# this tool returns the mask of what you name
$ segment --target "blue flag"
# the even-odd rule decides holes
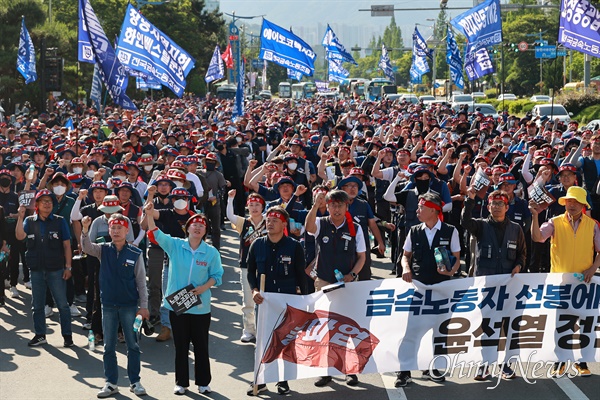
[[[128,75],[116,56],[115,52],[90,4],[88,0],[79,0],[81,5],[83,18],[90,34],[92,49],[96,63],[100,63],[99,73],[112,98],[114,103],[125,109],[137,110],[138,109],[125,93],[128,85]]]
[[[422,83],[422,74],[421,74],[415,69],[414,62],[414,57],[413,60],[413,64],[410,69],[409,71],[410,75],[410,79],[411,83],[415,84],[419,84]]]
[[[333,81],[342,82],[345,78],[349,77],[350,73],[342,66],[342,62],[338,60],[331,59],[329,60],[328,77],[328,81]]]
[[[378,66],[383,70],[384,74],[387,78],[393,82],[395,82],[395,75],[392,67],[390,58],[386,48],[385,45],[382,45],[382,52]]]
[[[161,83],[152,77],[148,76],[144,77],[136,77],[136,88],[141,90],[146,91],[150,89],[156,90],[160,90],[162,87]]]
[[[70,130],[74,130],[74,124],[72,118],[73,117],[69,117],[67,121],[65,123],[64,127],[68,128]]]
[[[213,81],[221,79],[224,77],[224,66],[219,46],[217,45],[214,51],[208,68],[205,77],[205,81],[207,84]]]
[[[489,46],[502,43],[502,23],[499,0],[488,0],[465,12],[450,21],[455,28],[467,37],[467,41],[472,45],[483,46]]]
[[[451,28],[447,25],[447,49],[446,60],[449,67],[451,79],[452,83],[456,85],[458,88],[463,89],[464,87],[463,68],[463,63],[461,55],[458,46]]]
[[[314,72],[314,63],[316,56],[311,47],[299,37],[289,31],[282,28],[264,19],[261,30],[261,48],[259,58],[263,60],[269,61],[308,76],[312,76]]]
[[[167,36],[147,20],[142,14],[129,4],[127,8],[119,37],[117,52],[120,61],[130,69],[142,72],[157,79],[163,85],[169,88],[179,97],[183,95],[186,84],[186,77],[195,64],[195,60]]]
[[[473,81],[486,75],[494,73],[495,69],[492,61],[486,48],[482,47],[478,48],[470,45],[467,48],[465,58],[465,70],[470,81]]]
[[[287,68],[287,73],[288,79],[298,80],[299,81],[302,79],[303,75],[300,71],[294,70]]]
[[[561,11],[559,25],[559,37],[558,42],[568,48],[596,57],[600,57],[600,10],[589,1],[581,0],[568,1],[564,0],[561,3]]]
[[[341,62],[350,62],[356,65],[358,65],[350,53],[348,53],[344,46],[340,42],[338,38],[329,25],[327,25],[327,29],[323,38],[322,44],[327,52],[327,58],[330,60],[334,59],[337,60],[341,60]]]
[[[99,65],[97,62],[94,66],[94,70],[92,82],[92,86],[90,92],[90,98],[94,103],[99,113],[101,110],[100,104],[102,92],[102,81],[99,70]]]
[[[235,104],[232,111],[233,116],[238,117],[242,116],[244,113],[244,84],[245,78],[244,74],[245,66],[245,62],[242,58],[240,65],[238,77],[237,87],[235,100]]]
[[[17,60],[17,69],[21,74],[25,80],[25,83],[28,84],[37,80],[36,66],[35,51],[34,46],[28,31],[25,25],[24,16],[22,20]]]
[[[432,58],[432,52],[428,47],[426,42],[416,27],[413,34],[413,56],[426,57]]]
[[[82,3],[78,1],[78,61],[81,62],[91,63],[95,63],[94,55],[87,27],[83,16],[83,12]]]

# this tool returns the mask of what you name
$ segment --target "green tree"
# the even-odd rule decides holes
[[[382,42],[390,49],[400,49],[404,47],[401,29],[396,23],[394,15],[392,16],[390,24],[385,28],[384,33],[382,38]],[[402,50],[390,50],[389,54],[391,59],[395,59],[401,57],[402,53]]]

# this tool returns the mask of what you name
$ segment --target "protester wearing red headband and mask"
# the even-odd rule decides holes
[[[247,276],[254,302],[259,306],[264,299],[258,286],[262,275],[266,275],[264,292],[271,292],[291,294],[296,294],[298,290],[303,294],[307,294],[304,255],[304,251],[300,243],[287,235],[287,227],[289,219],[288,213],[280,206],[268,208],[266,215],[266,221],[267,235],[256,239],[251,245],[248,253],[247,264]],[[277,383],[277,390],[279,394],[286,394],[291,391],[286,380]],[[266,384],[259,384],[258,392],[267,391]],[[252,384],[246,394],[252,396],[254,388]]]
[[[247,273],[246,269],[248,252],[251,244],[258,238],[266,235],[266,219],[263,215],[265,204],[263,197],[256,193],[252,193],[248,196],[246,208],[247,208],[250,216],[247,218],[235,215],[233,202],[236,194],[236,190],[229,190],[226,213],[229,220],[240,236],[239,260],[240,274],[240,280],[242,288],[243,333],[240,340],[245,343],[255,340],[256,329],[255,324],[255,316],[254,311],[255,305],[247,278]]]
[[[486,218],[472,218],[472,211],[475,204],[476,190],[470,186],[467,190],[468,196],[461,217],[461,225],[476,238],[478,243],[477,254],[474,271],[474,276],[482,276],[500,274],[509,274],[514,275],[521,272],[525,266],[527,251],[524,233],[520,225],[509,220],[507,214],[509,207],[509,198],[506,192],[499,190],[493,191],[488,197],[488,208],[490,215]],[[509,364],[504,364],[502,373],[503,379],[511,379],[515,377],[514,371],[510,368]],[[483,367],[478,370],[475,380],[485,380],[488,372]]]
[[[175,375],[176,383],[173,393],[180,395],[184,394],[189,386],[189,345],[191,340],[194,347],[194,376],[198,391],[202,394],[211,392],[209,384],[212,380],[209,355],[209,331],[211,320],[211,287],[219,286],[222,282],[223,270],[219,251],[214,247],[207,244],[204,239],[206,235],[208,220],[203,214],[193,214],[186,222],[184,227],[186,238],[180,238],[169,235],[157,228],[153,218],[147,218],[149,239],[159,244],[169,258],[169,274],[165,292],[163,306],[168,309],[175,347]],[[191,285],[190,293],[200,297],[201,303],[175,313],[172,305],[167,301],[167,297]],[[148,203],[145,207],[146,214],[154,214],[154,203]]]
[[[103,331],[104,337],[104,352],[103,359],[106,384],[98,393],[99,398],[107,397],[119,392],[118,385],[118,370],[116,353],[117,333],[120,324],[123,328],[123,332],[127,346],[127,373],[130,383],[130,389],[137,395],[145,395],[146,391],[140,382],[141,354],[136,333],[131,329],[138,314],[144,319],[149,318],[145,268],[142,251],[135,246],[127,243],[127,236],[130,225],[130,220],[117,212],[108,219],[109,233],[112,240],[110,243],[92,243],[88,234],[92,220],[88,215],[81,220],[82,227],[81,242],[83,251],[89,255],[97,258],[101,261],[98,278],[102,308]]]
[[[460,269],[460,243],[457,229],[451,225],[444,223],[442,211],[443,203],[438,195],[429,192],[420,195],[416,213],[418,219],[421,223],[410,228],[405,239],[401,261],[401,265],[397,268],[398,276],[407,282],[417,281],[427,285],[432,285],[449,280]],[[452,255],[451,264],[439,269],[433,252],[438,248]],[[395,383],[395,387],[403,387],[412,381],[411,371],[399,371]],[[436,369],[423,371],[423,377],[439,383],[446,380]],[[419,349],[418,342],[421,338],[414,342],[409,337],[406,348],[413,349]]]

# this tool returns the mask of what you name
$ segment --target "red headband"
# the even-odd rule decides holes
[[[490,202],[496,200],[500,200],[507,204],[509,203],[508,198],[509,197],[499,194],[495,194],[497,195],[492,195],[488,196],[488,202]]]
[[[442,207],[430,201],[424,199],[420,199],[418,204],[421,206],[423,206],[434,209],[439,211],[438,217],[443,223],[443,220]]]
[[[267,217],[271,217],[280,219],[284,224],[287,223],[287,220],[284,214],[280,212],[276,211],[272,211],[267,214]]]
[[[265,206],[265,202],[262,198],[252,196],[254,197],[249,197],[247,200],[247,205],[249,205],[251,203],[258,203],[262,204],[263,208]]]
[[[196,216],[189,221],[188,226],[195,223],[199,223],[205,226],[206,228],[207,224],[207,221],[205,217],[201,216]]]
[[[109,222],[109,227],[114,225],[118,225],[128,228],[129,226],[128,222],[125,220],[115,219],[111,219]]]

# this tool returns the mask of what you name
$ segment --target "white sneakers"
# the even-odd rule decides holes
[[[31,289],[32,287],[31,282],[29,281],[27,282],[25,282],[24,285],[27,289]]]
[[[9,290],[11,298],[19,298],[20,296],[20,295],[16,287],[15,286],[11,286]]]
[[[106,382],[103,388],[97,393],[97,397],[100,398],[105,398],[115,394],[119,393],[119,390],[117,386],[112,384],[108,382]]]
[[[147,394],[146,390],[139,381],[134,384],[130,385],[130,392],[131,392],[138,396],[142,396]]]
[[[255,340],[255,335],[252,334],[244,331],[240,339],[242,343],[247,343],[251,342]]]
[[[75,304],[73,304],[68,308],[70,309],[70,313],[72,317],[76,317],[81,316],[81,313]]]
[[[175,385],[173,392],[174,394],[179,395],[183,395],[188,390],[186,389],[188,388],[177,385]]]
[[[54,314],[53,308],[46,305],[45,308],[45,313],[46,319]]]
[[[210,386],[198,386],[199,393],[201,394],[205,394],[211,393],[211,389]]]

